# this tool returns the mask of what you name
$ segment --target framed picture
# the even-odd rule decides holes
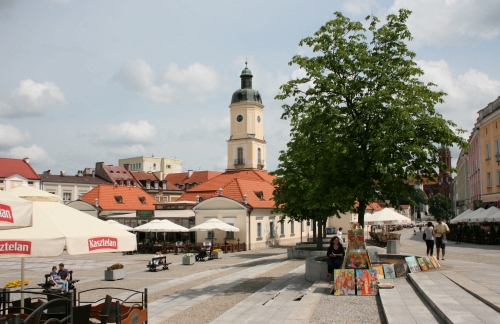
[[[378,294],[378,283],[377,274],[375,270],[362,269],[358,269],[356,272],[356,277],[357,295],[367,295],[374,296]]]
[[[413,256],[409,256],[411,257],[405,257],[407,264],[411,273],[421,272],[420,266],[419,265],[415,257]]]
[[[394,279],[396,278],[394,266],[393,264],[389,264],[387,265],[383,265],[384,271],[385,279]]]
[[[344,296],[355,295],[355,270],[351,269],[344,270],[338,269],[334,269],[334,295],[339,296]]]

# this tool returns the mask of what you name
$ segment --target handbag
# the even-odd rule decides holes
[[[426,234],[424,231],[422,238],[423,236],[423,240],[426,240]]]
[[[442,242],[443,244],[447,244],[447,241],[446,236],[444,233],[442,236]]]

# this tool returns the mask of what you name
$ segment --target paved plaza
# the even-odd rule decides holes
[[[76,286],[79,291],[99,287],[122,287],[140,290],[148,288],[148,305],[149,323],[252,323],[453,323],[500,323],[500,282],[498,278],[498,266],[500,262],[500,246],[483,246],[465,243],[457,246],[451,241],[447,248],[446,260],[441,261],[442,268],[391,280],[395,285],[395,289],[381,290],[380,297],[335,297],[326,293],[332,288],[325,282],[310,283],[304,280],[305,260],[286,260],[286,247],[224,254],[222,259],[198,262],[188,267],[181,264],[181,255],[167,254],[167,261],[172,263],[169,270],[148,272],[146,266],[152,255],[124,255],[117,253],[86,255],[74,257],[65,254],[57,258],[25,259],[26,275],[31,288],[42,282],[52,266],[63,261],[68,269],[73,270],[75,279],[80,279]],[[423,255],[426,246],[418,232],[416,237],[411,229],[402,230],[400,253]],[[0,285],[20,277],[20,259],[4,259],[0,264]],[[104,269],[115,263],[124,263],[127,278],[117,281],[104,281]],[[87,296],[89,300],[95,300],[107,292],[100,291]],[[110,294],[117,297],[125,297],[122,292],[109,290]],[[380,253],[385,253],[385,249],[378,248]]]

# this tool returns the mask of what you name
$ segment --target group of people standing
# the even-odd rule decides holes
[[[442,250],[441,260],[445,260],[445,251],[447,242],[446,237],[450,230],[447,224],[443,223],[441,219],[437,219],[437,225],[434,226],[432,222],[428,222],[427,226],[424,230],[424,239],[426,243],[427,249],[427,256],[434,256],[434,244],[436,247],[436,255],[438,260],[440,257],[440,253]]]

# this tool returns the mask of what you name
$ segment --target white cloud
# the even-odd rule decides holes
[[[114,147],[110,149],[110,151],[118,156],[141,156],[145,154],[146,150],[143,145],[137,144],[133,145],[129,145]]]
[[[395,12],[401,8],[408,8],[413,12],[408,21],[408,25],[417,45],[422,44],[441,46],[453,44],[469,44],[478,40],[478,39],[491,40],[497,37],[500,32],[500,26],[497,19],[500,15],[500,1],[496,0],[483,0],[479,1],[471,0],[395,0],[388,12]]]
[[[0,148],[5,147],[13,147],[22,144],[30,139],[30,134],[27,132],[23,132],[17,128],[12,125],[8,124],[0,124]]]
[[[0,116],[16,118],[17,117],[40,116],[44,114],[49,108],[63,108],[67,104],[63,93],[55,83],[51,82],[38,83],[30,79],[26,79],[21,81],[18,87],[8,96],[3,99],[0,96]]]
[[[37,145],[32,145],[28,147],[20,146],[14,147],[10,149],[8,154],[13,158],[20,158],[29,157],[30,161],[30,164],[44,168],[45,167],[55,165],[55,162],[43,148]]]
[[[354,15],[364,14],[365,16],[369,14],[368,10],[367,9],[371,7],[376,5],[376,1],[374,0],[347,0],[349,1],[345,1],[343,5],[344,9],[347,13],[356,14]]]
[[[150,99],[156,104],[183,104],[195,102],[202,102],[212,97],[219,86],[219,77],[217,73],[213,68],[197,63],[192,64],[185,69],[181,69],[174,63],[169,64],[158,78],[152,68],[143,59],[125,62],[113,78],[122,84],[126,89],[137,93],[146,98]]]
[[[109,145],[124,145],[143,144],[152,143],[157,133],[157,130],[155,126],[150,124],[147,120],[140,120],[136,123],[126,122],[118,124],[110,124],[106,125],[106,130],[104,134],[93,139],[94,144]]]
[[[469,131],[471,130],[477,118],[477,111],[484,108],[490,102],[496,99],[500,91],[500,80],[492,79],[486,74],[474,69],[469,69],[466,73],[456,76],[452,72],[446,61],[442,60],[438,61],[422,61],[416,60],[417,64],[424,70],[425,74],[421,79],[425,82],[433,82],[438,85],[437,89],[446,92],[448,95],[444,97],[445,103],[441,104],[436,107],[439,112],[443,114],[444,118],[453,120],[459,127]]]

